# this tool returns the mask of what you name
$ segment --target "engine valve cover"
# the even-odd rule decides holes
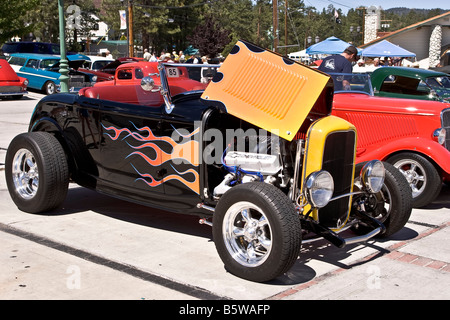
[[[228,166],[239,166],[242,170],[247,171],[258,172],[264,175],[273,175],[277,173],[281,170],[281,166],[278,155],[271,155],[259,153],[252,153],[235,151],[231,151],[226,154],[224,160]]]

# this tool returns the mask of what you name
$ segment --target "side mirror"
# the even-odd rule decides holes
[[[141,86],[144,91],[157,92],[161,90],[161,88],[160,86],[156,86],[153,79],[150,77],[144,77],[141,81]]]

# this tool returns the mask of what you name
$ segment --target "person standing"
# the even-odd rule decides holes
[[[151,55],[148,50],[149,49],[144,49],[144,53],[143,57],[144,61],[149,61],[151,57]]]
[[[334,55],[326,57],[319,66],[318,70],[330,74],[341,73],[352,74],[352,62],[357,60],[357,49],[353,46],[349,46],[339,55]],[[343,90],[350,90],[350,82],[344,77],[342,81],[335,81],[335,91]]]
[[[322,71],[326,73],[352,73],[352,62],[357,60],[357,49],[353,46],[348,46],[344,51],[344,52],[339,55],[334,55],[326,57],[322,62],[318,69],[318,70]]]

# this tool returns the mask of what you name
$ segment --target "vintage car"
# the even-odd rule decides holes
[[[19,76],[26,77],[29,81],[28,87],[37,90],[42,90],[48,95],[56,93],[60,82],[59,78],[60,78],[59,68],[60,56],[22,53],[18,53],[14,54],[11,54],[8,61],[15,71]],[[96,80],[96,75],[84,73],[76,70],[85,60],[85,56],[79,55],[68,55],[67,58],[69,62],[69,87],[72,91],[76,91],[84,87],[93,85]]]
[[[11,97],[14,99],[19,99],[23,97],[23,95],[28,94],[27,90],[28,80],[25,78],[19,77],[12,68],[6,60],[0,58],[0,98],[7,98]]]
[[[98,71],[105,67],[107,65],[115,61],[113,60],[115,59],[109,59],[105,57],[99,56],[86,56],[90,59],[84,62],[82,66],[83,68],[91,70]]]
[[[404,176],[391,165],[377,160],[355,164],[357,132],[351,123],[335,116],[330,116],[333,96],[332,78],[324,74],[243,41],[239,41],[205,90],[171,91],[175,78],[169,77],[170,68],[208,67],[204,65],[158,65],[159,85],[149,75],[143,78],[140,85],[133,85],[135,95],[127,101],[116,102],[114,92],[122,92],[125,86],[96,86],[84,89],[77,94],[57,94],[43,98],[36,107],[31,118],[28,132],[16,136],[9,145],[5,162],[5,171],[8,189],[13,200],[20,210],[33,213],[55,213],[66,197],[69,179],[81,185],[118,198],[178,213],[198,215],[201,223],[212,226],[213,239],[219,255],[228,271],[245,279],[261,282],[268,281],[288,271],[298,258],[302,244],[324,238],[339,248],[376,237],[388,237],[403,228],[411,213],[411,192]]]
[[[450,76],[446,73],[423,69],[402,67],[382,67],[374,70],[371,75],[371,80],[375,96],[411,99],[435,100],[437,101],[450,102]]]
[[[442,185],[442,181],[450,181],[450,104],[434,101],[380,97],[374,96],[368,75],[364,74],[342,75],[332,75],[336,84],[345,79],[351,83],[348,87],[335,92],[333,106],[333,114],[347,120],[356,126],[358,133],[358,138],[356,156],[358,161],[366,161],[370,159],[378,159],[391,163],[401,171],[411,185],[414,207],[422,207],[433,201],[440,192]]]
[[[167,64],[166,69],[167,76],[170,80],[171,91],[173,95],[186,91],[204,90],[209,82],[212,78],[218,65],[208,65],[207,67],[191,68],[189,64],[184,65],[180,64],[176,66],[171,66]],[[160,83],[158,68],[158,62],[137,62],[133,63],[128,63],[120,65],[116,70],[113,80],[109,81],[98,82],[93,86],[97,87],[108,86],[128,86],[121,89],[125,90],[131,86],[133,91],[136,85],[140,85],[143,78],[145,77],[149,77],[153,79],[156,85],[160,85]]]

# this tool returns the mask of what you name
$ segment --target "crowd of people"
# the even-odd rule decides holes
[[[149,49],[144,49],[143,57],[144,61],[155,62],[160,61],[164,62],[183,63],[204,64],[208,63],[217,64],[223,62],[224,57],[210,58],[206,56],[201,56],[198,54],[189,56],[184,54],[183,51],[175,52],[177,51],[172,51],[172,53],[168,52],[162,51],[158,57],[154,51],[152,54],[147,50]]]

